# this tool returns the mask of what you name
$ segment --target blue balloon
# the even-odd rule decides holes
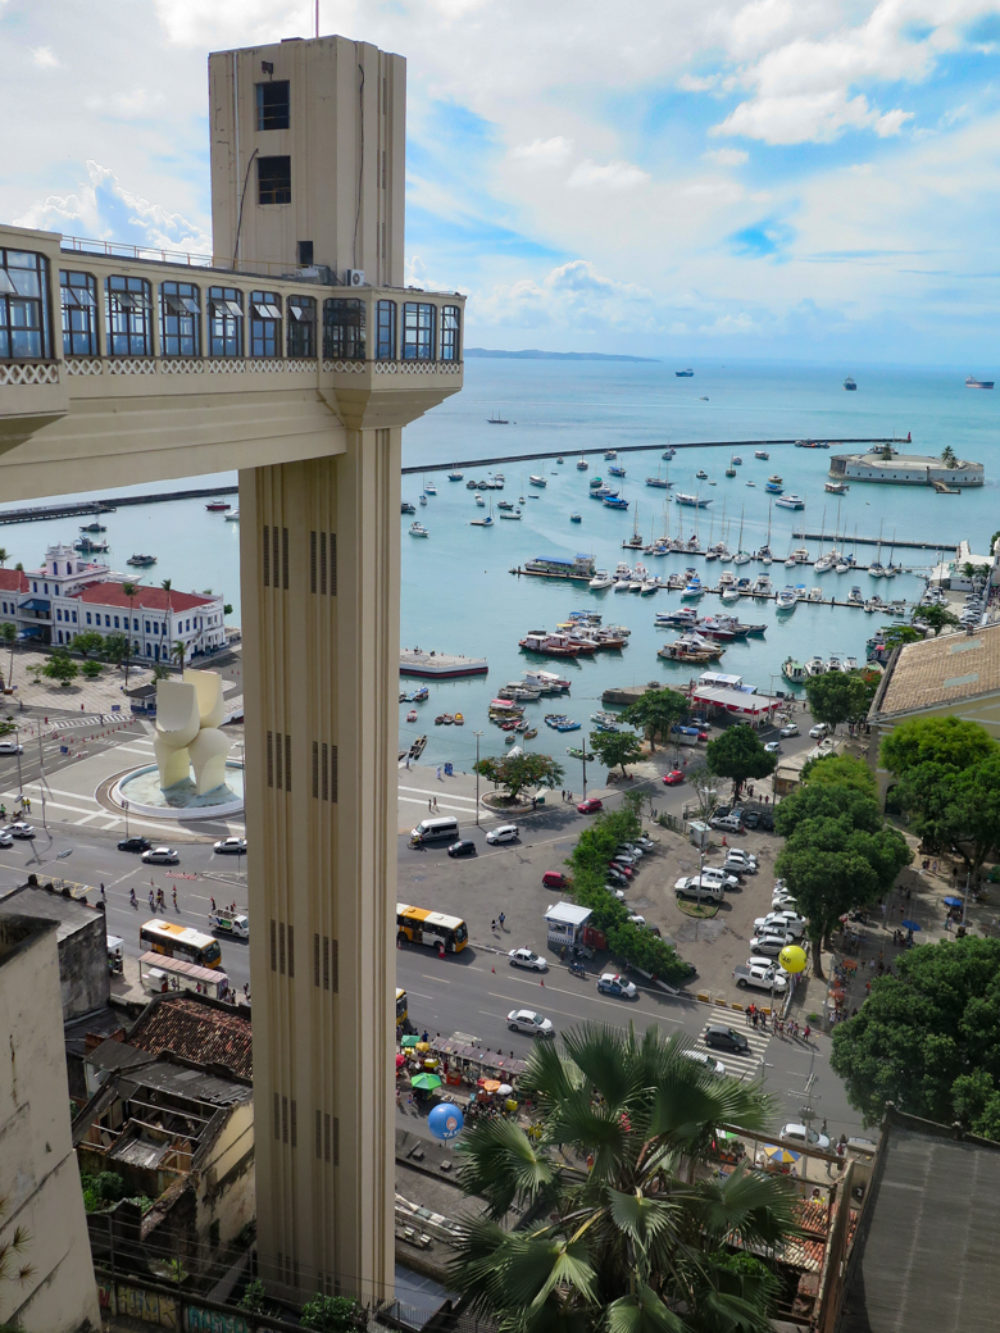
[[[464,1125],[464,1118],[460,1109],[454,1104],[443,1102],[435,1106],[428,1118],[428,1127],[435,1138],[446,1141],[458,1136]]]

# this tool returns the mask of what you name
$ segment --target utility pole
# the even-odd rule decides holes
[[[480,753],[480,740],[484,731],[474,731],[474,735],[476,739],[476,758],[475,765],[476,787],[475,805],[476,809],[476,825],[479,826],[480,822],[480,775],[479,771]]]

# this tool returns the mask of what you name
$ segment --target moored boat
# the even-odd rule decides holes
[[[138,568],[147,568],[157,563],[157,557],[145,554],[134,554],[125,562],[130,566]]]

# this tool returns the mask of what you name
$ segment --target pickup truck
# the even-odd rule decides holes
[[[699,883],[699,877],[682,877],[675,882],[674,888],[676,896],[680,898],[684,897],[703,901],[720,902],[723,898],[723,887],[719,884]]]
[[[738,987],[745,988],[750,987],[779,994],[784,992],[787,988],[787,979],[772,968],[754,967],[739,965],[733,971],[733,977]]]
[[[209,912],[209,929],[213,931],[222,931],[244,939],[249,938],[249,920],[245,914],[236,914],[220,911]]]

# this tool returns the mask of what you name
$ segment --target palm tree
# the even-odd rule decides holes
[[[759,1255],[771,1255],[797,1230],[793,1221],[795,1186],[790,1180],[737,1168],[723,1180],[704,1171],[717,1124],[737,1124],[748,1130],[764,1130],[772,1111],[766,1094],[683,1058],[683,1044],[650,1028],[644,1034],[590,1025],[563,1036],[564,1055],[551,1043],[536,1044],[519,1088],[538,1105],[537,1140],[508,1120],[489,1120],[471,1130],[461,1146],[460,1182],[465,1193],[486,1202],[485,1212],[463,1220],[451,1277],[477,1312],[494,1319],[505,1333],[626,1333],[749,1333],[769,1329],[768,1311],[777,1293],[777,1281]],[[500,1222],[512,1208],[537,1218],[510,1232]]]
[[[0,568],[4,567],[9,558],[9,554],[6,548],[0,547]]]
[[[182,640],[178,640],[174,642],[172,650],[172,656],[178,659],[178,673],[183,674],[185,656],[187,651],[187,644]]]
[[[172,580],[167,578],[162,581],[160,586],[167,593],[167,605],[166,609],[167,613],[164,618],[161,634],[161,649],[160,660],[162,661],[166,656],[164,639],[165,639],[169,623],[171,618],[172,606],[171,598],[172,584]]]
[[[132,650],[132,627],[134,599],[139,590],[138,585],[126,580],[122,585],[122,591],[128,597],[129,617],[126,636],[128,646],[125,661],[125,689],[127,692]]]
[[[933,629],[935,637],[939,636],[945,626],[959,625],[959,618],[943,604],[934,604],[920,608],[914,618]]]
[[[941,457],[947,468],[953,468],[957,466],[957,458],[952,448],[949,444],[942,452]]]
[[[10,649],[8,672],[7,688],[12,688],[13,680],[13,669],[14,649],[17,638],[16,626],[10,622],[0,623],[0,641]],[[0,674],[0,681],[2,681],[2,674]]]

